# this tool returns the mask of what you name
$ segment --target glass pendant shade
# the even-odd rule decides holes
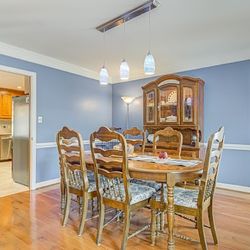
[[[155,61],[153,56],[150,52],[149,50],[145,58],[144,63],[144,71],[146,75],[151,75],[155,74]]]
[[[109,77],[107,69],[106,70],[105,66],[103,66],[100,71],[99,80],[100,84],[103,85],[108,85],[108,81]]]
[[[125,59],[123,59],[120,66],[120,79],[123,80],[128,80],[129,78],[129,68],[128,64]]]

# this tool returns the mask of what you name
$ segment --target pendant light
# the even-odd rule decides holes
[[[124,59],[123,59],[120,65],[120,79],[124,81],[129,79],[129,66],[126,60]],[[125,42],[125,25],[126,19],[123,20],[124,25],[123,23],[124,27],[124,44]]]
[[[155,74],[155,61],[153,56],[150,51],[151,45],[151,6],[149,6],[149,18],[148,22],[149,26],[149,49],[145,58],[144,63],[144,73],[147,75],[151,75]]]
[[[105,66],[105,62],[106,46],[106,39],[105,35],[106,31],[104,30],[103,40],[104,46],[104,60],[103,65],[100,71],[99,77],[99,81],[100,85],[108,85],[108,82],[109,76],[107,68]]]

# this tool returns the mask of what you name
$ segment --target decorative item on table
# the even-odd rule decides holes
[[[168,156],[167,152],[162,151],[160,152],[159,153],[159,159],[167,159],[168,157]]]
[[[127,144],[127,153],[128,155],[132,155],[134,152],[134,146],[131,144]],[[121,143],[118,144],[113,147],[114,150],[122,150],[122,146]]]

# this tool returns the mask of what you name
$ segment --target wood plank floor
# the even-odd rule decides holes
[[[102,249],[111,250],[120,248],[123,224],[119,222],[115,222],[107,226],[104,231],[102,245],[98,248],[95,243],[96,233],[97,219],[89,220],[86,225],[84,233],[82,237],[77,237],[78,218],[77,205],[75,204],[67,227],[63,228],[60,223],[61,217],[59,206],[59,190],[57,185],[52,187],[30,192],[25,192],[5,197],[0,198],[0,250],[24,250],[28,249],[45,250],[50,250],[65,249],[70,250],[85,249],[83,250]],[[241,250],[250,249],[250,195],[222,190],[217,190],[216,194],[215,211],[215,215],[218,232],[219,242],[218,246],[212,245],[212,238],[209,229],[205,229],[210,249]],[[150,239],[148,233],[144,232],[133,238],[128,241],[128,250],[135,250],[166,249],[166,235],[162,235],[158,238],[156,247],[150,246]],[[198,234],[192,223],[176,217],[176,232],[184,234],[198,240]],[[132,217],[132,230],[150,222],[150,211],[145,208]],[[176,249],[201,249],[199,243],[176,239]]]

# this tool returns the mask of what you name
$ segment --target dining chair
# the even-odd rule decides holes
[[[162,151],[167,152],[168,156],[170,156],[176,158],[180,158],[181,156],[181,151],[183,142],[183,138],[182,134],[178,131],[170,127],[166,127],[165,129],[155,132],[153,140],[153,154],[157,154]],[[163,230],[165,222],[164,212],[160,212],[160,221],[159,219],[161,231],[162,230]],[[164,188],[164,184],[161,184],[160,191],[161,199],[163,202]]]
[[[183,142],[183,138],[182,134],[178,131],[171,128],[172,127],[168,127],[164,129],[156,132],[155,131],[153,142],[153,151],[154,153],[158,153],[161,151],[166,151],[168,155],[178,158],[180,158],[181,155],[181,151]]]
[[[130,235],[129,236],[130,218],[131,212],[144,207],[149,204],[149,200],[155,192],[153,188],[137,184],[130,183],[130,177],[128,168],[127,147],[126,141],[123,135],[114,131],[112,131],[106,127],[102,127],[97,131],[92,133],[90,137],[91,152],[94,164],[97,192],[99,203],[99,219],[96,243],[100,245],[102,233],[104,226],[104,214],[105,206],[111,207],[124,213],[124,223],[123,238],[121,248],[122,250],[126,250],[127,240],[136,235],[143,230],[140,230]],[[98,147],[98,142],[108,142],[114,140],[119,142],[121,146],[119,149],[103,149]]]
[[[183,217],[196,223],[196,226],[198,229],[200,241],[203,250],[208,249],[204,232],[204,213],[208,210],[208,216],[211,230],[213,238],[214,244],[218,244],[218,240],[217,236],[216,231],[213,213],[214,192],[215,190],[219,166],[223,149],[224,141],[224,127],[221,127],[217,132],[211,135],[208,142],[201,181],[200,185],[198,190],[175,187],[174,194],[175,212],[179,214],[184,216]],[[164,201],[161,201],[161,197],[157,196],[153,199],[152,198],[150,203],[152,211],[151,224],[151,229],[152,245],[156,244],[155,243],[156,229],[156,223],[157,211],[167,211],[167,199],[166,194],[164,197]],[[190,219],[184,215],[192,216],[196,219],[194,220]],[[190,239],[189,237],[182,236],[183,239]],[[163,193],[165,194],[167,193],[166,188]]]
[[[85,163],[83,142],[81,135],[77,132],[66,127],[63,127],[57,134],[57,143],[59,155],[61,178],[61,184],[62,200],[66,200],[66,204],[63,208],[63,226],[66,226],[69,215],[72,195],[76,195],[80,203],[81,218],[80,223],[78,235],[81,236],[83,232],[85,222],[87,214],[88,207],[88,203],[89,199],[92,200],[97,196],[95,179],[94,178],[94,174],[88,171],[87,171]]]
[[[130,144],[134,146],[134,148],[135,152],[140,153],[144,153],[145,148],[145,144],[146,140],[145,133],[144,131],[139,129],[136,127],[132,127],[132,128],[124,130],[123,133],[123,134],[126,139],[127,144]]]
[[[129,128],[131,129],[124,130],[123,134],[126,139],[127,144],[129,144],[133,145],[135,149],[135,153],[140,154],[144,154],[145,149],[146,137],[145,131],[141,130],[136,127],[132,127],[134,128]],[[159,191],[161,187],[161,184],[158,183],[153,181],[147,181],[136,179],[131,179],[131,182],[134,183],[142,185],[145,185],[153,188],[157,191]]]

